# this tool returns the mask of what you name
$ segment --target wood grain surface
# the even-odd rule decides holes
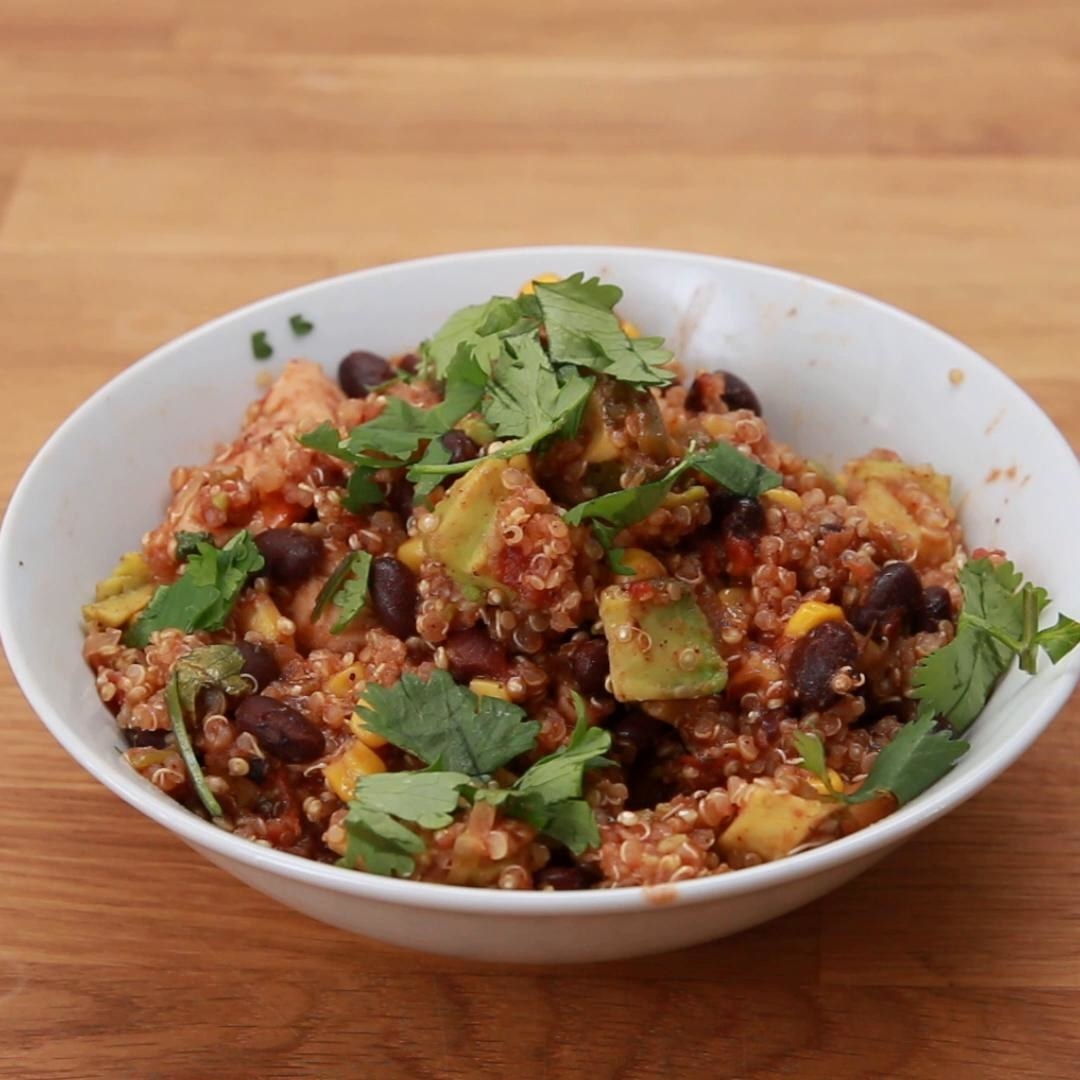
[[[1032,393],[1076,444],[1080,439],[1080,5],[1073,0],[730,0],[551,0],[538,4],[433,1],[3,0],[0,4],[0,495],[5,501],[33,452],[72,408],[145,351],[208,318],[259,296],[331,273],[425,253],[504,244],[591,241],[682,247],[782,264],[878,294],[943,326],[990,356]],[[627,963],[547,969],[484,966],[414,955],[346,936],[281,908],[222,874],[90,780],[38,724],[3,666],[0,682],[0,1075],[7,1077],[736,1077],[1075,1078],[1080,1067],[1080,711],[1075,700],[1040,743],[999,782],[846,889],[766,927],[694,950]]]

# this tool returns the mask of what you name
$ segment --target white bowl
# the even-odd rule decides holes
[[[972,749],[947,778],[890,817],[850,837],[782,861],[654,890],[632,888],[574,893],[509,893],[394,880],[310,862],[238,839],[191,814],[135,774],[119,755],[120,740],[81,657],[80,605],[118,556],[160,518],[170,467],[204,460],[216,441],[232,436],[249,401],[258,395],[257,375],[277,371],[290,354],[303,353],[330,367],[358,346],[389,354],[409,349],[459,306],[515,290],[541,271],[596,273],[626,290],[621,310],[649,333],[662,333],[689,365],[728,367],[748,376],[775,432],[808,455],[837,462],[882,445],[953,474],[970,546],[1001,547],[1068,612],[1080,613],[1080,575],[1075,573],[1073,543],[1080,530],[1080,467],[1068,444],[1034,403],[990,363],[942,332],[876,300],[790,272],[695,254],[605,247],[540,247],[445,256],[362,271],[292,290],[221,318],[155,351],[100,390],[63,425],[33,461],[12,499],[0,537],[0,632],[14,673],[31,704],[62,745],[103,784],[218,865],[271,897],[328,923],[394,944],[464,957],[525,962],[559,962],[624,957],[685,946],[741,930],[813,900],[859,873],[908,837],[976,793],[1020,756],[1068,699],[1080,672],[1080,653],[1030,679],[1013,672],[1000,688],[971,732]],[[265,366],[251,360],[249,336],[266,329],[277,351]],[[288,317],[298,312],[316,324],[314,332],[298,342],[288,332]]]

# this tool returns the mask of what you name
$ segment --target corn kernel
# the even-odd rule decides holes
[[[386,765],[374,750],[360,742],[354,741],[347,746],[344,752],[324,767],[324,774],[327,784],[341,800],[346,802],[353,798],[357,782],[364,776],[386,772]]]
[[[789,511],[801,511],[803,507],[801,496],[797,493],[789,489],[781,487],[764,492],[761,497],[763,501]]]
[[[363,717],[359,712],[355,711],[350,717],[348,723],[349,728],[360,742],[373,749],[378,749],[386,745],[389,741],[386,737],[371,730],[367,727]],[[359,701],[358,705],[367,705],[366,701]]]
[[[630,568],[631,573],[617,576],[617,580],[621,582],[636,580],[646,580],[665,576],[667,572],[663,564],[652,554],[640,548],[628,548],[619,553],[619,562],[623,565]]]
[[[254,591],[249,598],[244,600],[237,608],[236,623],[242,633],[255,632],[263,641],[293,646],[293,633],[289,628],[293,626],[290,620],[284,619],[282,614],[268,594]]]
[[[700,417],[700,422],[705,431],[715,439],[722,439],[731,437],[734,432],[734,423],[726,415],[710,413]]]
[[[424,553],[422,539],[417,536],[404,541],[397,550],[396,557],[415,574],[419,573],[421,565],[424,559]]]
[[[832,792],[843,792],[846,788],[843,780],[839,773],[830,768],[827,772],[829,780],[829,787],[818,777],[814,776],[809,779],[810,786],[823,795],[828,795]]]
[[[358,690],[362,690],[365,684],[365,666],[355,662],[329,678],[325,685],[326,692],[338,697],[346,697]]]
[[[806,601],[800,605],[789,619],[785,629],[785,635],[790,638],[799,638],[805,636],[818,626],[830,621],[842,621],[845,617],[843,609],[839,606],[818,601]]]
[[[633,339],[638,339],[642,336],[639,328],[631,321],[623,319],[620,323],[621,328],[628,338]]]
[[[708,500],[708,491],[703,485],[693,485],[681,492],[670,492],[665,496],[661,505],[666,509],[672,509],[681,506],[694,504]]]
[[[141,552],[130,552],[123,555],[108,577],[97,584],[94,598],[99,601],[133,590],[151,583],[152,577],[148,563]]]
[[[538,275],[531,279],[522,286],[519,291],[519,295],[533,295],[535,291],[534,286],[535,282],[550,284],[562,280],[560,275],[551,272],[547,272]]]
[[[494,680],[479,678],[473,678],[469,684],[469,689],[478,696],[495,698],[506,701],[510,700],[508,692],[502,684]]]

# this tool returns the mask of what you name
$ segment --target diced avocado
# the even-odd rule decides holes
[[[151,583],[152,578],[150,568],[142,552],[130,552],[123,555],[110,574],[97,585],[95,591],[95,598],[98,602]]]
[[[499,458],[489,458],[482,461],[452,485],[447,497],[434,509],[439,524],[432,532],[423,534],[424,549],[427,556],[443,563],[462,587],[488,589],[499,583],[490,566],[499,544],[496,523],[498,505],[507,493],[501,481],[509,463]]]
[[[156,590],[155,586],[148,584],[110,595],[83,608],[83,614],[87,622],[111,628],[120,628],[126,625],[149,604]]]
[[[902,491],[913,482],[952,518],[955,514],[951,501],[949,477],[935,472],[931,467],[911,465],[900,461],[869,458],[848,463],[844,471],[844,481],[848,498],[864,510],[873,523],[890,527],[898,534],[910,537],[914,541],[921,560],[928,565],[936,565],[952,556],[953,545],[949,537],[941,532],[923,529],[914,518],[901,499]]]
[[[587,404],[582,427],[588,438],[583,454],[584,460],[590,464],[599,464],[620,459],[621,452],[612,435],[626,430],[628,417],[633,413],[638,432],[636,442],[641,451],[658,461],[664,460],[671,454],[671,443],[656,400],[648,390],[632,387],[625,383],[602,377],[597,382],[596,387]]]
[[[706,616],[685,584],[669,577],[607,587],[600,596],[600,613],[608,643],[611,684],[617,701],[655,701],[703,698],[723,691],[727,681],[727,665],[717,650]]]
[[[752,784],[735,821],[719,836],[718,846],[728,858],[754,854],[767,862],[786,856],[807,841],[822,823],[842,809],[842,804],[832,801],[811,799]]]

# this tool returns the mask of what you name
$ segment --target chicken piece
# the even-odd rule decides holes
[[[178,531],[205,532],[220,541],[242,526],[256,532],[301,520],[311,503],[311,494],[301,486],[309,479],[318,455],[297,443],[297,436],[326,420],[337,423],[345,395],[318,365],[307,360],[290,361],[264,398],[250,406],[238,439],[222,447],[207,466],[175,469],[171,479],[173,496],[162,524],[143,539],[146,556],[157,577],[168,580],[175,576],[177,565],[173,540]]]

